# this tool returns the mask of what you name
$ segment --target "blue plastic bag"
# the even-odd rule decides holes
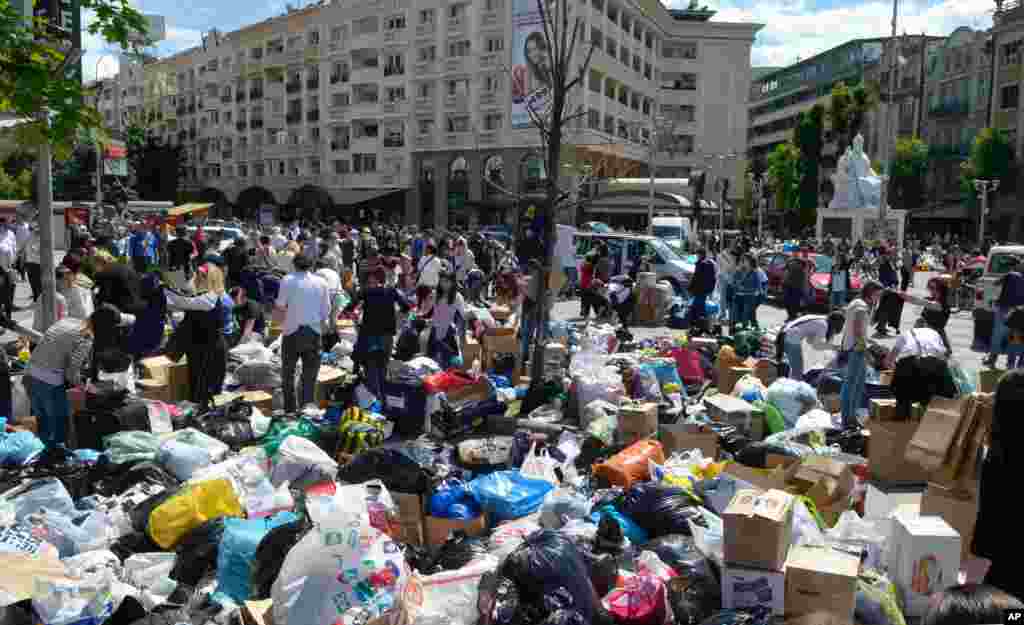
[[[225,518],[223,535],[221,539],[217,560],[217,588],[214,601],[219,594],[227,597],[239,605],[250,598],[250,585],[251,571],[257,549],[261,541],[273,528],[297,521],[296,515],[290,512],[282,512],[268,518],[255,519]]]
[[[649,535],[630,518],[620,512],[610,505],[606,505],[599,508],[591,514],[590,520],[596,524],[600,523],[602,517],[609,516],[613,518],[619,525],[622,530],[623,534],[632,544],[637,545],[646,543],[649,539]]]
[[[15,510],[15,521],[23,522],[29,515],[40,512],[42,508],[69,517],[75,516],[77,512],[75,505],[69,493],[63,484],[56,478],[45,478],[30,483],[25,491],[17,493],[11,497]]]
[[[547,493],[555,487],[547,481],[531,479],[520,474],[518,470],[504,470],[479,477],[470,482],[469,489],[479,502],[484,510],[496,521],[514,520],[536,512],[542,504]]]
[[[27,431],[18,431],[0,435],[0,464],[8,466],[20,466],[26,464],[45,449],[45,445],[34,433]]]
[[[188,481],[196,470],[209,466],[212,462],[209,451],[201,447],[172,440],[168,440],[161,445],[156,460],[181,481]]]
[[[481,513],[480,505],[465,483],[459,480],[450,479],[441,483],[430,500],[429,512],[432,517],[469,520],[477,518]]]

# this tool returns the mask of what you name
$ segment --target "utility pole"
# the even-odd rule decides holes
[[[994,192],[998,190],[1001,182],[997,179],[993,180],[979,179],[974,180],[974,186],[980,197],[981,201],[981,210],[978,239],[978,246],[980,250],[984,248],[985,229],[988,212],[988,196],[989,192]]]
[[[920,73],[918,101],[918,107],[915,128],[915,136],[919,138],[923,137],[923,132],[924,112],[927,105],[925,84],[926,60],[926,55],[928,43],[928,37],[923,31],[921,36],[920,59]]]
[[[889,84],[887,103],[885,114],[885,123],[886,133],[882,136],[885,140],[881,143],[885,147],[882,160],[883,166],[887,169],[891,168],[890,143],[890,136],[892,137],[891,141],[894,147],[896,134],[892,122],[892,109],[895,103],[896,79],[899,51],[897,39],[898,0],[893,0],[893,11],[891,27],[890,48],[890,61]],[[889,182],[887,176],[888,172],[882,172],[884,181],[881,189],[879,207],[879,214],[880,226],[884,226]]]

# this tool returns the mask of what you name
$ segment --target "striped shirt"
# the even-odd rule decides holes
[[[93,339],[84,332],[85,323],[81,319],[65,318],[55,323],[47,330],[40,343],[32,352],[29,364],[28,374],[41,382],[55,386],[62,385],[66,380],[73,385],[78,384],[86,361],[92,349]]]

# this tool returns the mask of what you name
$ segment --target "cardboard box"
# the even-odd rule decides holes
[[[879,372],[879,381],[880,385],[887,386],[891,386],[894,376],[894,370],[884,370]]]
[[[651,402],[636,404],[627,404],[620,407],[618,415],[619,425],[619,436],[620,442],[631,444],[637,440],[654,436],[657,434],[659,426],[658,419],[658,404]]]
[[[667,456],[676,452],[699,449],[705,458],[716,459],[718,450],[718,435],[705,425],[697,423],[677,423],[675,424],[659,424],[659,439],[663,445]]]
[[[779,571],[783,569],[792,539],[793,509],[794,496],[781,490],[773,489],[768,491],[742,490],[737,493],[722,514],[725,531],[724,538],[724,558],[727,563],[771,571]]]
[[[830,612],[842,623],[852,623],[856,599],[856,588],[860,565],[859,557],[829,548],[818,548],[795,546],[790,550],[785,567],[785,605],[787,617],[798,617]]]
[[[850,497],[855,486],[855,478],[849,465],[829,457],[812,455],[804,457],[801,462],[792,464],[787,470],[786,481],[800,493],[812,500],[820,513],[827,517],[826,522],[838,517],[841,512],[848,508]]]
[[[961,561],[967,561],[970,557],[974,532],[977,520],[978,504],[976,493],[966,492],[955,492],[935,484],[929,484],[923,494],[920,505],[920,516],[939,516],[961,536]]]
[[[727,609],[738,609],[760,607],[770,608],[774,615],[781,617],[785,611],[785,573],[777,571],[770,571],[727,565],[722,569],[722,608]]]
[[[713,420],[733,425],[743,432],[749,434],[755,427],[753,421],[754,407],[747,401],[723,393],[719,393],[705,398],[708,417]]]
[[[983,368],[977,372],[978,380],[978,391],[984,393],[993,393],[999,382],[1007,371],[1003,369]]]
[[[424,501],[420,495],[395,492],[390,493],[398,508],[399,514],[397,535],[392,537],[397,540],[417,546],[422,546],[424,541]]]
[[[240,614],[243,625],[274,625],[273,612],[273,599],[269,599],[258,601],[245,601],[240,612]]]
[[[724,379],[718,381],[718,392],[727,394],[732,392],[737,381],[745,375],[753,375],[755,369],[748,367],[731,367],[725,372]]]
[[[750,467],[734,462],[729,462],[725,467],[724,472],[757,488],[765,491],[773,489],[783,490],[786,488],[785,475],[786,473],[783,467],[771,469],[762,469]]]
[[[963,420],[952,443],[942,467],[931,476],[931,481],[953,490],[976,491],[978,478],[977,463],[980,450],[988,441],[991,433],[994,403],[992,394],[975,393],[968,396],[964,403]]]
[[[929,473],[937,471],[947,460],[964,418],[965,401],[958,399],[937,398],[930,402],[923,418],[907,446],[905,456],[907,460],[920,466]]]
[[[914,618],[923,616],[927,611],[930,596],[936,592],[957,584],[961,560],[961,537],[942,517],[932,516],[910,517],[896,514],[893,524],[893,534],[889,542],[888,572],[903,600],[905,615]]]
[[[441,518],[427,515],[424,522],[424,532],[427,545],[432,546],[442,545],[448,538],[451,532],[459,530],[463,531],[469,536],[478,536],[484,533],[486,529],[486,520],[484,514],[470,520]]]
[[[273,411],[273,397],[270,393],[263,391],[246,391],[242,392],[236,392],[222,393],[214,397],[214,406],[222,406],[240,398],[258,408],[265,416],[269,416]]]
[[[490,330],[483,337],[483,349],[487,352],[489,357],[493,358],[494,355],[508,353],[519,354],[519,344],[515,335],[514,329],[508,328],[499,328]],[[504,331],[499,334],[493,332]]]
[[[906,415],[901,416],[897,414],[897,400],[893,399],[870,399],[870,417],[872,420],[885,421],[891,421],[898,420],[902,418],[906,418]]]
[[[144,359],[140,361],[145,379],[151,382],[145,385],[151,389],[164,384],[169,387],[165,394],[169,399],[157,397],[145,397],[149,399],[159,399],[163,401],[182,401],[190,399],[190,392],[189,371],[187,358],[183,357],[180,361],[175,362],[164,356],[159,356]],[[149,391],[154,395],[157,391]]]
[[[325,402],[329,397],[331,388],[341,383],[344,378],[344,372],[339,368],[328,366],[321,366],[319,370],[315,390],[314,398],[317,403]]]
[[[445,394],[449,404],[454,405],[464,402],[483,400],[491,396],[491,386],[485,378],[482,377],[473,383],[447,392]]]
[[[167,383],[169,380],[169,370],[176,362],[165,356],[161,355],[140,360],[139,364],[143,372],[143,377],[149,379]]]
[[[145,399],[170,403],[174,401],[171,387],[168,383],[157,380],[149,379],[136,380],[136,385],[141,397]]]
[[[866,425],[870,432],[870,443],[868,449],[868,456],[870,473],[873,479],[887,484],[900,483],[924,483],[929,479],[929,473],[916,464],[905,460],[906,447],[917,430],[919,423],[915,421],[883,421],[872,420]]]
[[[771,385],[779,376],[778,371],[778,366],[770,360],[766,359],[759,359],[754,366],[753,374],[767,387]]]

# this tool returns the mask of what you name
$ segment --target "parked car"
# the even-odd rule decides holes
[[[643,256],[653,259],[653,268],[658,280],[665,280],[671,283],[676,294],[684,292],[692,277],[695,267],[680,256],[660,238],[642,235],[577,231],[574,236],[577,266],[581,268],[585,256],[593,247],[596,241],[602,241],[609,251],[613,276],[627,273]]]
[[[972,343],[972,350],[985,352],[989,350],[994,319],[994,304],[999,296],[1002,286],[1002,278],[1011,271],[1017,270],[1024,261],[1024,245],[1002,245],[993,247],[989,252],[983,274],[975,281],[974,332]]]
[[[831,282],[831,260],[828,256],[813,254],[799,257],[808,266],[808,285],[814,294],[814,302],[816,306],[827,307]],[[786,267],[789,261],[797,256],[790,252],[764,251],[758,257],[758,264],[765,272],[768,278],[768,291],[770,296],[781,297],[784,283]],[[850,291],[855,293],[860,291],[863,280],[859,273],[854,272],[850,277]]]

